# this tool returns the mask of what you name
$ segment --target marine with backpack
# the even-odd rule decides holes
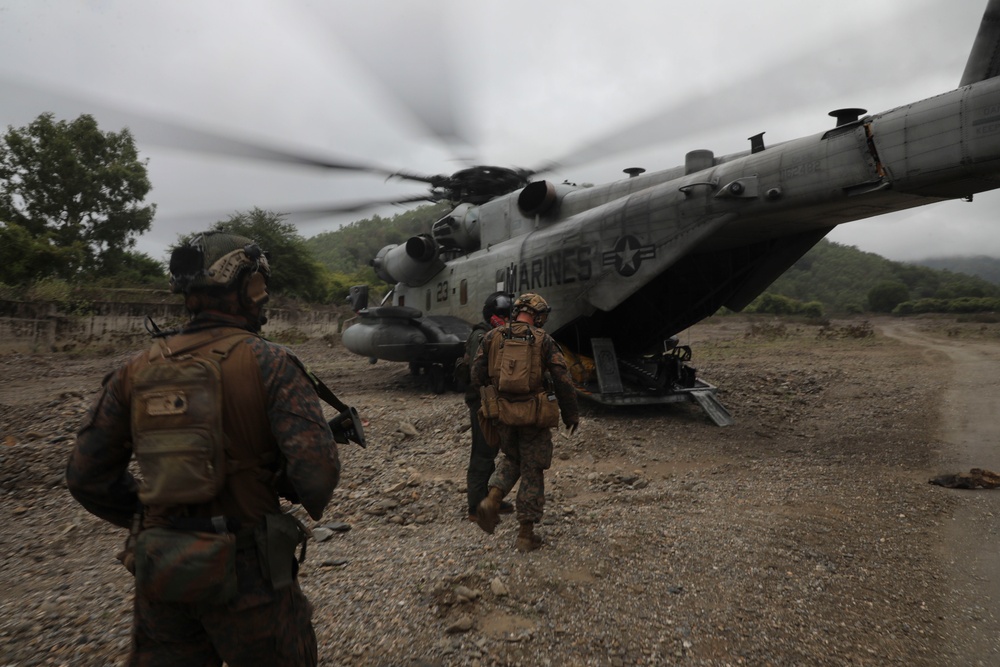
[[[318,658],[310,606],[297,582],[297,569],[309,531],[293,514],[282,510],[281,497],[301,505],[313,519],[320,519],[341,476],[335,437],[342,442],[354,415],[344,404],[336,437],[324,416],[319,394],[332,392],[316,380],[290,351],[259,336],[270,271],[265,254],[249,238],[218,232],[197,235],[173,251],[170,264],[171,286],[183,295],[193,318],[178,331],[162,332],[155,328],[152,346],[109,375],[81,427],[67,469],[67,485],[74,498],[96,516],[131,530],[121,561],[135,573],[136,593],[130,664],[316,665]]]
[[[542,329],[551,309],[539,295],[527,292],[514,300],[510,324],[487,332],[472,367],[472,382],[481,389],[480,420],[496,426],[502,456],[489,482],[489,494],[477,507],[477,525],[491,535],[499,522],[499,510],[504,497],[518,484],[515,510],[521,528],[514,546],[520,551],[529,551],[539,548],[541,541],[532,528],[542,517],[544,505],[544,471],[551,466],[553,448],[551,428],[558,425],[560,414],[571,434],[580,423],[575,393],[564,358],[555,340]]]

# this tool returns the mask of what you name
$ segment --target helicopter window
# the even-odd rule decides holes
[[[427,289],[426,293],[426,297],[425,301],[426,303],[425,308],[426,312],[431,310],[431,291]]]
[[[468,298],[468,287],[467,280],[463,279],[460,283],[460,304],[463,305],[467,304]]]

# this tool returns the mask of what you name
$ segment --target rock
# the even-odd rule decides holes
[[[416,436],[420,434],[412,423],[406,422],[400,422],[397,430],[407,436]]]
[[[332,531],[339,532],[346,532],[351,530],[351,525],[345,522],[340,521],[336,521],[324,525],[324,527]]]
[[[469,632],[474,626],[474,621],[472,617],[468,615],[462,615],[447,628],[446,632],[450,634]]]
[[[494,596],[499,597],[503,597],[508,596],[509,592],[506,586],[499,577],[493,578],[490,583],[490,589]]]
[[[328,528],[324,527],[320,527],[312,530],[312,535],[313,539],[317,542],[324,542],[330,538],[334,534],[333,531]]]
[[[455,586],[454,592],[457,597],[463,602],[476,600],[479,596],[479,593],[465,586]]]

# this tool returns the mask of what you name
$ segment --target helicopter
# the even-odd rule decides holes
[[[538,292],[554,307],[545,327],[567,354],[578,393],[601,404],[618,405],[696,401],[719,426],[733,419],[691,365],[691,348],[677,344],[677,334],[724,307],[739,312],[838,224],[951,199],[965,199],[1000,186],[1000,0],[990,0],[957,89],[877,114],[857,107],[833,110],[833,126],[813,135],[769,145],[762,132],[750,137],[747,150],[722,156],[704,148],[689,151],[682,166],[651,172],[629,167],[621,180],[590,187],[547,180],[538,172],[483,165],[436,177],[395,174],[431,184],[428,201],[448,201],[454,208],[424,233],[380,250],[370,263],[380,278],[393,286],[379,305],[369,305],[367,285],[352,288],[349,299],[358,317],[342,334],[345,348],[370,359],[410,363],[411,373],[428,373],[434,391],[443,392],[487,294]]]
[[[451,370],[488,293],[539,291],[555,307],[546,327],[570,358],[581,394],[608,405],[695,401],[719,424],[731,419],[692,365],[691,349],[678,343],[677,334],[723,307],[740,310],[838,224],[947,200],[966,199],[999,186],[997,61],[999,0],[984,0],[985,14],[957,90],[880,113],[842,108],[820,133],[769,145],[762,132],[750,137],[748,150],[720,155],[708,149],[689,150],[682,165],[667,169],[626,168],[624,178],[596,185],[554,178],[552,164],[530,169],[473,164],[453,173],[428,175],[238,139],[224,132],[195,130],[185,124],[127,113],[123,121],[142,139],[178,150],[377,175],[393,181],[418,181],[429,187],[419,194],[321,209],[325,212],[362,210],[377,204],[430,201],[446,204],[450,210],[424,233],[378,252],[371,264],[393,288],[378,304],[369,304],[366,286],[352,287],[349,298],[357,316],[341,338],[348,349],[372,360],[408,363],[412,372],[427,375],[435,392],[450,386]],[[85,95],[56,93],[34,80],[26,84],[2,80],[9,101],[35,96],[64,97],[74,107]],[[416,15],[394,22],[423,42],[447,45],[410,21],[424,14],[428,24],[441,23],[422,8],[403,4]],[[768,85],[782,82],[766,71],[743,93],[765,99]],[[121,117],[107,100],[88,100],[87,107],[104,121]],[[673,115],[677,133],[698,125],[697,110],[687,106],[688,116]],[[419,78],[408,67],[399,79],[444,80],[441,68],[422,67],[434,76]],[[378,59],[389,50],[369,48],[373,41],[360,34],[360,45]],[[339,21],[347,33],[360,33],[364,22]],[[225,77],[216,83],[237,86],[237,77]],[[217,190],[219,183],[207,178],[201,185]],[[257,109],[251,104],[239,107],[240,115]],[[412,50],[397,48],[413,61]],[[185,194],[195,184],[184,181]]]

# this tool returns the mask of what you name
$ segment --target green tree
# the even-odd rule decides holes
[[[128,250],[134,247],[137,235],[150,229],[156,205],[143,206],[142,202],[151,188],[144,160],[140,160],[131,131],[102,132],[91,115],[82,115],[73,121],[55,121],[52,113],[41,115],[26,127],[17,129],[9,126],[0,143],[0,220],[27,231],[33,241],[29,249],[48,259],[34,264],[45,267],[45,273],[69,279],[84,276],[105,276],[115,274],[127,261]]]
[[[154,288],[164,288],[168,282],[168,277],[165,264],[145,253],[137,252],[128,252],[123,254],[120,267],[112,277],[106,279],[101,283],[110,286],[146,286]]]
[[[251,211],[233,214],[228,220],[215,223],[213,229],[244,236],[256,241],[267,254],[272,268],[270,288],[273,292],[295,297],[311,302],[324,303],[328,300],[328,281],[327,270],[317,261],[294,225],[283,220],[286,215],[256,208]]]
[[[872,311],[882,313],[890,313],[901,303],[908,301],[910,297],[910,291],[906,284],[894,281],[883,281],[874,286],[868,293],[868,301],[869,307]]]
[[[26,229],[19,224],[9,223],[0,223],[0,283],[15,285],[23,285],[35,281],[59,276],[58,266],[79,265],[85,260],[86,254],[83,244],[78,242],[66,247],[58,247],[48,242],[46,238],[36,238]]]
[[[797,314],[801,309],[801,304],[794,299],[784,296],[771,293],[764,293],[757,298],[747,309],[748,312],[752,312],[777,315],[786,315]]]

